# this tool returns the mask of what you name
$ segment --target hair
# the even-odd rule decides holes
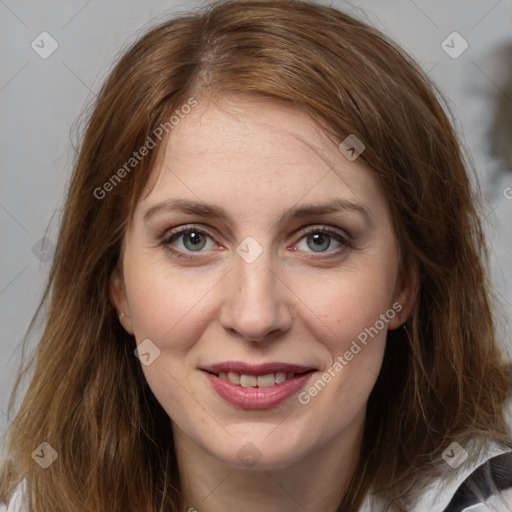
[[[32,510],[62,512],[109,510],[123,512],[178,511],[182,507],[179,476],[168,416],[154,397],[134,356],[135,340],[120,325],[109,296],[110,278],[119,263],[121,243],[136,206],[160,158],[166,137],[122,175],[118,172],[175,113],[186,103],[235,93],[282,101],[306,113],[337,144],[352,133],[366,145],[358,159],[371,171],[389,205],[400,250],[401,273],[416,270],[419,290],[406,328],[389,332],[382,369],[369,399],[359,462],[338,510],[356,512],[370,489],[386,500],[388,510],[405,511],[422,487],[447,470],[440,453],[454,440],[463,446],[477,439],[481,448],[488,441],[510,444],[502,409],[509,392],[510,376],[496,339],[487,267],[487,252],[469,166],[454,130],[452,116],[439,92],[422,70],[402,49],[373,27],[335,9],[297,0],[245,1],[218,2],[196,12],[181,15],[148,30],[118,60],[95,100],[74,166],[46,291],[34,319],[46,308],[42,336],[30,360],[22,367],[11,396],[10,413],[23,375],[31,379],[10,424],[0,476],[0,498],[7,500],[21,480],[27,481]],[[58,452],[58,460],[43,471],[30,455],[45,440]]]

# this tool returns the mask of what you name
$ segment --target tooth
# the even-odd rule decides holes
[[[278,384],[279,384],[285,381],[286,379],[286,372],[281,372],[281,371],[275,373],[275,383]]]
[[[256,376],[250,375],[246,375],[242,374],[241,376],[240,374],[240,385],[243,387],[256,387],[257,385],[257,380]]]
[[[235,385],[239,385],[243,387],[270,387],[276,384],[280,384],[295,376],[295,372],[287,372],[281,371],[264,375],[257,376],[240,374],[231,371],[229,372],[220,372],[218,376],[223,379]]]
[[[275,378],[273,373],[269,373],[271,374],[262,375],[257,377],[257,383],[258,387],[262,388],[263,387],[269,387],[275,385]]]
[[[231,383],[236,385],[240,385],[240,376],[238,373],[229,371],[227,374],[227,380]]]

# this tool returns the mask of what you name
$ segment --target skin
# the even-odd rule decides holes
[[[370,171],[359,160],[349,161],[309,117],[294,108],[272,100],[241,97],[204,100],[173,130],[163,156],[163,163],[137,207],[123,244],[121,267],[112,277],[112,295],[124,327],[139,343],[148,338],[160,349],[160,356],[142,369],[151,389],[170,417],[186,509],[210,512],[230,510],[295,512],[299,510],[335,511],[358,458],[367,401],[381,367],[388,329],[395,329],[407,320],[414,301],[414,281],[399,274],[398,248],[387,203]],[[397,301],[403,308],[307,405],[299,402],[296,395],[271,409],[245,410],[227,403],[212,389],[200,368],[213,363],[238,360],[253,363],[280,361],[312,366],[318,370],[309,382],[315,382],[358,337]],[[163,209],[144,220],[147,210],[174,197],[224,207],[227,220]],[[338,212],[282,221],[280,217],[292,207],[326,202],[339,198],[362,206],[368,214],[346,209]],[[248,235],[256,240],[264,252],[250,264],[235,251]],[[310,237],[327,225],[349,240],[349,247],[328,236],[318,250]],[[174,228],[191,224],[211,232],[198,240],[182,234],[161,242]],[[245,466],[236,455],[249,442],[260,460],[252,467]],[[167,244],[188,257],[180,258],[165,249]]]

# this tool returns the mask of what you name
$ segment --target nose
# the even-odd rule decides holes
[[[288,298],[291,292],[278,276],[277,271],[271,265],[270,256],[264,251],[257,260],[249,263],[237,255],[235,259],[233,270],[228,274],[224,290],[225,295],[220,317],[221,326],[231,333],[249,341],[260,342],[272,339],[290,329],[292,318]]]

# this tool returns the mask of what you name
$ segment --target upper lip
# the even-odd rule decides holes
[[[201,368],[203,370],[213,373],[218,374],[221,372],[235,372],[240,374],[255,375],[264,375],[279,372],[287,372],[302,373],[316,369],[310,366],[307,366],[290,363],[280,362],[272,362],[257,364],[249,364],[244,362],[234,361],[229,361],[212,364]]]

